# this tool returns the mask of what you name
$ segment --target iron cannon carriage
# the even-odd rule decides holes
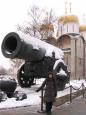
[[[62,50],[41,40],[21,33],[22,34],[18,33],[12,32],[10,33],[8,33],[3,40],[1,48],[2,52],[5,57],[13,59],[18,58],[16,59],[21,59],[25,60],[25,63],[21,65],[22,66],[18,69],[17,76],[18,82],[21,87],[29,87],[33,84],[34,80],[34,78],[46,78],[47,75],[49,71],[53,71],[53,67],[56,61],[56,60],[61,59],[62,59],[64,55]],[[64,78],[66,82],[64,83],[67,84],[65,83],[69,81],[68,80],[69,76],[68,75],[65,77]],[[64,63],[63,66],[65,66]],[[59,81],[60,83],[60,80]]]

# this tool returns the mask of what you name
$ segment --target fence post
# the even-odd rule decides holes
[[[84,99],[84,84],[82,82],[82,93]]]
[[[41,94],[41,110],[36,111],[39,113],[44,113],[43,106],[43,89],[42,87]]]
[[[42,87],[41,94],[41,111],[43,111],[43,89]]]
[[[70,85],[70,103],[72,103],[72,85]]]

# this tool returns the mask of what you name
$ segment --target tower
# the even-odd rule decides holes
[[[72,14],[72,10],[71,6],[72,6],[71,2],[67,3],[69,2],[65,2],[65,15],[60,17],[59,16],[58,23],[58,37],[64,34],[71,33],[79,33],[79,21],[77,16]],[[69,9],[68,7],[69,5]]]

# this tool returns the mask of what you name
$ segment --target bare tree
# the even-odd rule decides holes
[[[8,71],[9,73],[8,74],[16,75],[18,70],[20,66],[24,61],[25,60],[19,59],[11,59],[9,60],[11,64],[11,66]]]
[[[57,20],[57,18],[54,13],[52,8],[51,10],[50,8],[50,11],[46,11],[45,13],[47,14],[45,14],[44,23],[47,24],[51,24]]]
[[[17,26],[18,31],[20,31],[33,37],[36,37],[42,40],[45,40],[45,42],[47,38],[52,36],[52,35],[54,31],[53,22],[54,22],[58,19],[57,18],[54,14],[54,13],[52,9],[49,11],[45,10],[47,9],[43,10],[45,9],[40,9],[40,8],[36,6],[32,6],[30,10],[28,12],[28,16],[30,20],[27,22],[25,23],[27,24],[22,26],[20,25]],[[21,62],[21,60],[15,60],[17,59],[13,60],[14,63],[15,61],[16,66],[19,66]]]
[[[22,26],[18,25],[18,30],[24,32],[25,34],[29,34],[31,36],[38,37],[40,39],[45,39],[49,36],[52,35],[52,34],[54,30],[53,26],[53,22],[55,22],[57,18],[54,14],[52,9],[49,11],[43,10],[45,9],[40,9],[39,7],[35,6],[33,6],[28,13],[28,15],[30,19],[30,21],[26,23],[28,24],[26,26]]]
[[[25,34],[29,34],[30,36],[39,37],[40,39],[40,27],[42,20],[42,16],[43,18],[42,13],[43,15],[43,10],[38,8],[37,6],[33,6],[28,13],[29,19],[30,17],[29,23],[28,21],[26,27],[25,25],[23,26],[18,25],[18,30],[19,30],[25,33]]]
[[[19,68],[19,66],[25,61],[21,59],[13,59],[9,60],[13,63],[11,63],[12,67]]]
[[[43,23],[41,27],[41,31],[43,38],[43,39],[47,39],[48,37],[52,37],[54,30],[54,28],[53,23],[57,21],[57,18],[54,14],[53,10],[52,9],[49,11],[45,11],[45,16],[43,20]]]
[[[7,71],[4,67],[0,66],[0,75],[4,75],[7,74]]]

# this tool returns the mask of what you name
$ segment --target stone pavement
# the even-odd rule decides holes
[[[56,108],[54,109],[56,110],[54,110],[52,115],[86,115],[86,98],[79,97],[79,98],[73,100],[72,103],[66,103],[63,105]]]
[[[73,100],[72,103],[70,103],[68,102],[63,105],[62,105],[58,107],[53,107],[52,112],[52,114],[50,115],[86,115],[86,98],[82,98],[82,97],[83,96],[79,97]],[[40,106],[36,106],[38,107],[34,106],[33,107],[31,106],[27,106],[29,107],[25,107],[17,108],[0,110],[0,115],[41,115],[44,113],[38,113],[37,110],[40,110]],[[44,115],[46,115],[45,112]]]

